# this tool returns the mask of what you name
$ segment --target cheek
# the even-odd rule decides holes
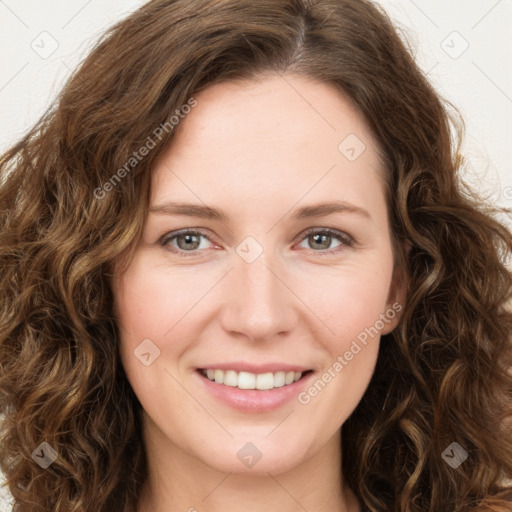
[[[126,273],[120,278],[116,288],[116,316],[125,333],[133,341],[151,338],[162,341],[166,339],[166,335],[180,319],[184,318],[191,306],[197,303],[207,288],[204,281],[194,280],[197,273],[191,272],[171,273],[164,267],[148,263],[143,257],[135,257]]]
[[[205,295],[217,282],[221,273],[205,267],[195,270],[191,267],[172,269],[149,263],[142,254],[135,257],[127,271],[115,285],[115,311],[118,322],[124,334],[129,336],[130,343],[140,343],[143,339],[152,338],[165,342],[166,334],[181,322],[187,322],[187,314],[201,302],[200,310],[208,306],[208,299]],[[287,304],[292,308],[301,309],[304,305],[316,314],[318,322],[330,328],[325,331],[335,337],[347,338],[358,334],[361,330],[374,324],[386,307],[391,277],[391,259],[382,258],[351,264],[338,268],[324,266],[304,268],[300,266],[287,275],[286,279],[301,299],[298,304]]]
[[[186,283],[184,279],[175,279],[165,275],[164,269],[149,264],[141,254],[136,254],[128,269],[114,284],[115,314],[121,337],[120,350],[121,361],[131,385],[140,399],[157,386],[159,371],[164,358],[160,356],[172,346],[172,353],[178,353],[182,350],[179,337],[173,336],[172,327],[187,313],[187,306],[192,299],[187,297],[193,287],[190,282]],[[144,355],[149,352],[149,366],[144,366]]]
[[[327,353],[322,369],[318,373],[316,380],[298,396],[298,401],[306,410],[314,408],[315,416],[324,422],[323,427],[335,429],[342,425],[357,406],[369,384],[377,361],[382,323],[381,317],[388,309],[387,302],[391,272],[387,265],[376,265],[372,267],[353,267],[351,271],[341,272],[331,276],[329,287],[322,292],[311,308],[322,313],[320,318],[328,328],[323,328],[322,344]],[[327,416],[329,420],[325,422]]]
[[[323,344],[329,354],[327,368],[332,367],[331,374],[342,375],[345,377],[336,379],[339,384],[349,377],[351,389],[358,395],[362,391],[371,376],[378,353],[380,334],[377,323],[380,314],[385,311],[384,303],[385,299],[384,294],[376,295],[376,290],[354,283],[352,287],[348,285],[335,295],[331,293],[325,296],[325,308],[330,308],[330,314],[325,322],[334,333],[329,331],[323,340]]]
[[[389,306],[388,299],[392,274],[392,263],[383,260],[379,263],[356,264],[336,271],[328,271],[321,282],[319,274],[309,277],[302,288],[302,295],[309,298],[307,302],[329,329],[325,332],[338,343],[344,343],[355,337],[366,328],[374,325]],[[320,288],[318,284],[323,281],[327,284]],[[316,293],[310,292],[316,288]]]
[[[208,291],[216,287],[223,272],[205,265],[198,268],[190,266],[172,268],[161,263],[157,264],[141,250],[135,256],[126,272],[115,284],[114,291],[116,316],[123,340],[122,349],[125,353],[132,352],[144,339],[152,339],[163,351],[172,339],[172,353],[180,353],[186,346],[180,347],[180,339],[185,346],[187,337],[177,335],[192,318],[199,322],[215,309],[221,285],[216,289],[214,303],[208,302]],[[392,257],[390,251],[380,251],[367,258],[354,259],[341,266],[297,266],[288,271],[283,269],[284,277],[301,300],[289,296],[289,303],[283,306],[295,309],[298,315],[309,318],[308,322],[313,331],[326,334],[323,344],[337,351],[342,349],[367,328],[372,327],[386,308],[392,269]],[[230,293],[226,288],[222,293]]]

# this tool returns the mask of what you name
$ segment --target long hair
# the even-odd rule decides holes
[[[459,152],[465,126],[453,107],[435,92],[385,12],[367,0],[210,0],[152,0],[108,30],[69,79],[55,101],[38,123],[0,158],[0,395],[1,431],[0,464],[18,512],[133,511],[148,470],[141,434],[141,405],[130,386],[119,359],[119,330],[113,319],[111,281],[114,261],[128,264],[143,227],[148,205],[152,164],[180,128],[169,120],[181,113],[199,91],[221,81],[254,79],[265,73],[295,73],[335,85],[361,112],[383,151],[386,164],[386,192],[396,267],[408,282],[407,297],[398,327],[382,339],[375,373],[360,403],[342,427],[342,476],[369,512],[430,512],[477,511],[511,512],[512,440],[510,425],[512,410],[512,314],[507,305],[511,297],[512,277],[505,263],[512,250],[512,235],[494,209],[465,186],[461,174],[465,162]],[[463,453],[468,457],[456,468],[449,460]]]

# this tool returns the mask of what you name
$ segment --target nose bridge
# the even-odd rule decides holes
[[[242,333],[254,340],[269,337],[292,328],[294,317],[293,295],[284,284],[285,278],[272,260],[267,252],[263,251],[256,259],[252,260],[242,257],[236,257],[229,285],[228,299],[222,316],[225,330]]]

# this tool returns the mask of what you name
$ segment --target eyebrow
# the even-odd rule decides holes
[[[175,215],[183,215],[218,220],[224,222],[229,222],[228,216],[222,210],[204,205],[178,202],[171,202],[160,205],[156,205],[149,208],[149,212],[158,214]],[[360,207],[344,201],[333,201],[335,202],[319,203],[302,207],[296,210],[292,216],[292,220],[297,220],[325,216],[335,213],[349,213],[363,216],[371,220],[371,216],[368,211]]]

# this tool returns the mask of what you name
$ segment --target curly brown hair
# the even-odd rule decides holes
[[[112,310],[111,278],[114,261],[129,262],[146,218],[153,161],[171,141],[176,130],[160,130],[156,147],[114,182],[114,174],[195,93],[215,83],[237,79],[250,80],[265,72],[302,74],[336,86],[357,105],[383,149],[387,170],[387,197],[396,265],[408,282],[407,298],[399,326],[383,338],[374,375],[358,407],[342,426],[343,477],[368,511],[436,512],[471,511],[511,512],[512,444],[509,421],[512,414],[512,313],[508,307],[512,289],[512,276],[505,263],[512,250],[512,234],[495,215],[500,211],[476,196],[460,178],[465,159],[459,153],[465,125],[454,107],[435,92],[385,12],[367,0],[228,0],[152,0],[108,30],[66,84],[52,106],[26,136],[0,157],[0,392],[1,433],[0,466],[5,474],[16,512],[133,511],[148,470],[141,432],[142,408],[127,379],[119,359],[119,334]],[[467,451],[469,457],[455,470],[441,456],[453,441]],[[58,458],[44,470],[33,457],[44,441],[58,453]]]

